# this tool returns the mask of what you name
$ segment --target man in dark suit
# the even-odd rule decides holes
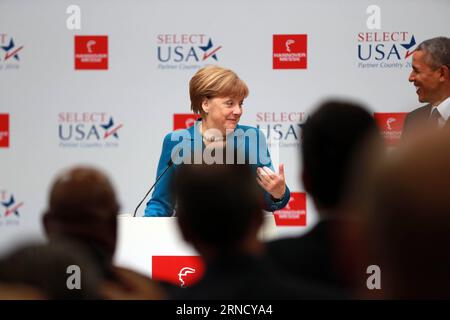
[[[409,77],[409,81],[415,85],[419,101],[428,104],[410,112],[405,119],[404,134],[409,136],[412,131],[416,129],[435,127],[443,127],[447,122],[450,116],[450,38],[442,37],[437,37],[425,41],[420,44],[413,54],[412,61],[412,70]]]
[[[304,236],[277,240],[268,243],[268,252],[273,261],[287,273],[295,277],[306,278],[320,282],[325,285],[335,287],[350,294],[354,291],[349,280],[344,279],[343,265],[337,262],[344,250],[339,250],[338,237],[348,225],[349,219],[345,217],[349,213],[346,204],[348,196],[347,192],[351,173],[356,171],[356,167],[362,165],[359,156],[363,146],[366,147],[370,144],[364,143],[372,136],[380,140],[376,124],[371,114],[358,105],[345,102],[331,101],[325,103],[310,116],[303,129],[303,139],[301,149],[303,161],[303,173],[302,178],[305,189],[313,199],[319,215],[319,222],[308,232]],[[358,268],[358,276],[350,275],[365,285],[365,274],[366,269]]]

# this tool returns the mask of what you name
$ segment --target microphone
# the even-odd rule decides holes
[[[148,191],[144,197],[139,203],[136,208],[134,212],[133,217],[136,217],[136,212],[137,214],[138,209],[147,197],[149,194],[154,188],[158,182],[164,175],[171,166],[172,168],[173,163],[172,159],[169,159],[169,160],[166,167],[163,172],[159,175],[154,183]]]

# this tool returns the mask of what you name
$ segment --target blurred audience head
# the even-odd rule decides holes
[[[444,131],[431,133],[401,148],[391,155],[376,173],[373,186],[374,190],[366,228],[373,239],[374,247],[373,252],[378,253],[378,259],[382,274],[382,281],[386,295],[391,298],[450,298],[450,255],[448,251],[450,238],[450,131]]]
[[[96,169],[88,167],[75,167],[64,172],[57,176],[51,188],[49,200],[48,208],[44,215],[44,224],[46,232],[50,239],[54,237],[66,237],[75,239],[84,243],[91,247],[93,246],[97,247],[111,260],[115,251],[117,227],[117,216],[119,207],[114,190],[108,178],[103,173]]]
[[[40,290],[28,285],[16,284],[5,284],[0,282],[0,300],[44,300],[49,298]]]
[[[366,142],[371,137],[379,138],[378,130],[375,121],[370,113],[362,106],[348,102],[331,100],[324,103],[310,116],[303,128],[303,135],[301,149],[303,161],[303,181],[305,189],[313,198],[319,212],[333,210],[339,207],[345,199],[349,181],[354,165],[358,165],[357,160]]]
[[[229,254],[248,253],[258,246],[257,234],[262,222],[262,195],[256,183],[256,176],[249,165],[214,165],[199,164],[197,165],[184,165],[179,168],[174,182],[177,205],[178,224],[186,241],[191,243],[206,259],[213,258],[217,255]]]
[[[98,291],[100,282],[99,272],[86,253],[83,248],[72,242],[66,241],[61,241],[45,244],[33,244],[20,247],[0,259],[0,298],[5,299],[99,299]]]

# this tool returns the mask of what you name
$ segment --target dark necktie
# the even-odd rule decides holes
[[[430,125],[434,128],[439,128],[439,119],[441,119],[441,116],[437,108],[434,108],[431,114],[429,119]]]

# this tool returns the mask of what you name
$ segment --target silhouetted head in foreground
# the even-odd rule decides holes
[[[218,255],[253,254],[259,251],[259,242],[256,237],[262,222],[262,206],[261,189],[257,186],[255,174],[249,165],[212,165],[200,164],[198,165],[184,165],[179,168],[174,183],[177,202],[177,209],[178,223],[185,240],[193,244],[206,260],[213,259]]]
[[[354,169],[355,162],[368,138],[379,133],[374,118],[366,109],[359,105],[342,101],[329,101],[324,103],[313,113],[304,126],[301,149],[303,161],[303,181],[306,191],[311,195],[320,211],[324,210],[328,212],[336,209],[340,206],[347,195],[349,180]]]
[[[450,240],[450,133],[447,129],[422,137],[392,155],[376,174],[372,210],[367,223],[367,229],[373,232],[374,241],[377,246],[374,250],[379,253],[382,278],[382,284],[388,296],[395,298],[450,298],[450,254],[448,248]]]
[[[59,174],[51,187],[48,208],[44,215],[44,224],[47,235],[50,239],[59,237],[70,238],[85,244],[102,256],[104,260],[111,264],[116,245],[118,205],[113,187],[105,174],[95,169],[87,167],[76,167]]]
[[[100,282],[100,274],[84,249],[75,243],[61,240],[57,243],[41,244],[33,244],[20,247],[0,259],[0,292],[0,296],[6,299],[98,299],[98,286]],[[7,288],[14,288],[13,292],[7,292]]]

